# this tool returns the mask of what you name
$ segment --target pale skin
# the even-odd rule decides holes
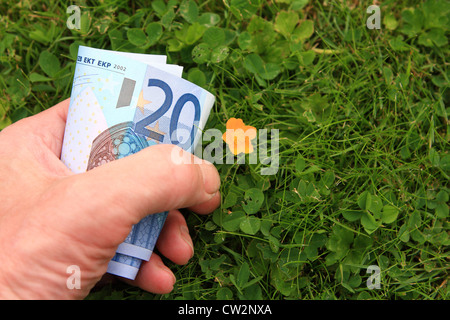
[[[193,245],[184,217],[177,209],[188,208],[200,214],[212,212],[220,203],[220,178],[214,166],[206,162],[192,161],[192,164],[177,164],[170,160],[174,146],[166,145],[152,146],[126,158],[114,161],[82,174],[74,174],[59,160],[62,144],[69,100],[65,100],[57,105],[31,117],[19,121],[0,132],[0,294],[1,299],[83,299],[106,272],[107,266],[117,247],[126,237],[132,226],[148,214],[170,211],[157,243],[158,251],[176,264],[186,264],[193,255]],[[164,265],[160,257],[155,252],[148,262],[143,263],[135,280],[124,280],[147,291],[160,294],[172,291],[176,279],[172,271]],[[67,288],[67,266],[78,265],[81,272],[81,289],[71,289]]]

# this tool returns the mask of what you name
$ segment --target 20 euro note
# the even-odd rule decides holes
[[[64,138],[61,159],[73,172],[80,173],[117,159],[133,154],[147,147],[157,144],[175,144],[188,151],[193,151],[215,100],[211,93],[181,78],[182,67],[166,64],[166,56],[123,53],[80,46],[78,53]],[[108,272],[134,280],[143,259],[149,260],[168,212],[164,212],[147,216],[135,225],[125,241],[118,247],[115,255],[108,265]],[[151,170],[151,164],[141,170]],[[111,177],[112,184],[115,177]]]

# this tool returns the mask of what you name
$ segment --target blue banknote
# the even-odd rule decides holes
[[[165,56],[127,53],[104,50],[80,46],[78,53],[61,156],[61,160],[75,173],[81,173],[107,163],[135,153],[147,147],[158,144],[175,144],[188,151],[193,152],[215,100],[213,94],[182,78],[182,67],[168,64]],[[131,279],[135,278],[142,261],[149,260],[168,212],[163,212],[148,216],[134,226],[126,239],[117,249],[116,254],[109,264],[108,272]]]

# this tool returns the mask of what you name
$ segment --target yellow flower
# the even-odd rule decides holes
[[[227,130],[222,136],[223,140],[227,143],[231,151],[236,155],[240,153],[245,153],[247,154],[253,152],[253,147],[250,141],[256,138],[256,128],[251,126],[246,126],[242,119],[230,118],[227,122],[226,126]]]

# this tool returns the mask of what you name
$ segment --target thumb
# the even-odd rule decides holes
[[[90,208],[96,207],[99,215],[108,214],[104,219],[114,220],[124,226],[130,226],[135,224],[148,214],[193,206],[207,202],[218,192],[220,185],[220,177],[215,167],[210,163],[199,159],[178,147],[171,145],[156,145],[144,149],[137,153],[101,166],[79,175],[70,177],[76,180],[77,190],[83,193],[87,193],[85,199],[89,199]],[[192,161],[172,161],[175,153],[182,154],[183,158]]]

